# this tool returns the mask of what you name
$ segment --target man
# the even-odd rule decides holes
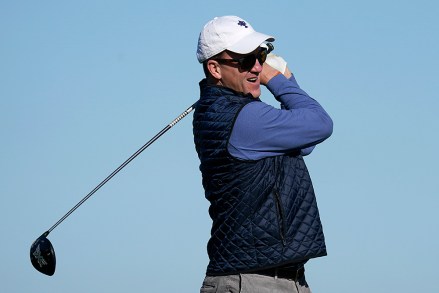
[[[332,120],[319,104],[300,89],[294,77],[281,57],[270,55],[270,65],[265,63],[267,55],[272,48],[273,37],[255,31],[248,22],[236,16],[216,17],[205,25],[199,36],[197,52],[198,61],[202,63],[206,78],[200,82],[200,97],[195,110],[193,124],[195,146],[201,163],[200,167],[205,195],[211,204],[209,212],[213,222],[208,248],[209,262],[201,292],[311,292],[305,280],[304,265],[308,259],[326,255],[326,250],[323,233],[311,180],[302,156],[310,154],[316,144],[320,143],[332,134]],[[260,101],[261,84],[266,86],[280,104],[280,110]]]

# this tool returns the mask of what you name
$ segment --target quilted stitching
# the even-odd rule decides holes
[[[293,262],[301,261],[326,254],[325,243],[311,180],[302,157],[293,155],[268,158],[257,161],[239,161],[230,157],[226,149],[234,117],[245,104],[255,100],[242,97],[224,96],[220,90],[214,99],[200,99],[194,115],[194,129],[195,145],[201,162],[200,166],[207,199],[212,203],[209,212],[213,222],[211,236],[208,245],[208,252],[210,260],[207,271],[207,275],[217,275],[247,271]],[[275,187],[279,190],[279,199],[274,195],[273,191]],[[276,200],[281,202],[282,212],[278,211]],[[285,245],[282,241],[282,235],[285,239]]]

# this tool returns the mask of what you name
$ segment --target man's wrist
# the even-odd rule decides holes
[[[276,70],[273,70],[268,73],[265,73],[261,75],[261,84],[265,85],[269,85],[268,84],[271,80],[277,76],[282,74],[281,72]]]

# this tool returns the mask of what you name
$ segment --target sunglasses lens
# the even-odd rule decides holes
[[[242,69],[243,70],[247,70],[245,71],[252,69],[256,61],[256,56],[254,55],[248,55],[241,59],[241,63],[240,65]]]
[[[260,51],[255,55],[254,54],[245,56],[244,58],[240,59],[240,66],[242,70],[251,70],[255,64],[257,59],[261,65],[266,61],[267,55],[267,50],[264,49]]]
[[[267,55],[267,50],[263,49],[265,50],[260,51],[260,52],[257,57],[258,57],[258,60],[261,65],[266,61]]]

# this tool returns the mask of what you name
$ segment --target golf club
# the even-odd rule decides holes
[[[30,256],[31,262],[35,269],[44,274],[51,276],[55,273],[56,261],[55,252],[51,243],[46,237],[62,222],[104,185],[112,178],[135,158],[154,142],[193,110],[194,110],[196,103],[195,103],[186,110],[158,133],[146,143],[132,155],[108,176],[91,191],[48,230],[35,240],[31,246],[30,251]]]

